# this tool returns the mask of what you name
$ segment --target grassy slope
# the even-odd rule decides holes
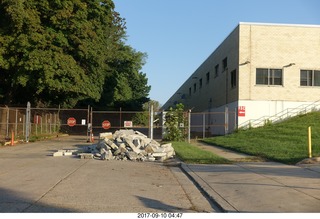
[[[308,127],[312,126],[312,142],[313,156],[320,156],[320,112],[315,112],[295,117],[281,123],[268,125],[262,127],[239,131],[236,133],[225,136],[222,136],[204,139],[204,142],[232,149],[236,151],[243,152],[248,154],[260,156],[264,158],[289,164],[294,164],[308,157]]]

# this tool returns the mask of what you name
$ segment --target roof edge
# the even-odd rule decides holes
[[[319,25],[311,24],[298,24],[282,23],[268,23],[252,22],[239,22],[239,26],[242,25],[249,25],[270,26],[281,26],[302,27],[314,27],[318,28],[320,27],[320,23]]]

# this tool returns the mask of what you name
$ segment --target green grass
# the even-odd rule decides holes
[[[224,158],[214,154],[211,152],[205,151],[191,144],[184,142],[172,142],[172,144],[175,150],[177,157],[186,163],[210,164],[227,164],[231,163],[230,161]]]
[[[288,164],[294,164],[308,157],[308,127],[311,126],[312,130],[312,151],[313,157],[320,156],[320,112],[314,112],[307,114],[298,116],[277,124],[269,124],[262,127],[245,130],[241,130],[233,134],[222,136],[204,139],[203,142],[224,147],[230,149],[252,155],[259,156],[263,158]]]

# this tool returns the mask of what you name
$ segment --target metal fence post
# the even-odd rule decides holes
[[[191,135],[191,109],[189,109],[188,114],[188,143],[190,143]]]
[[[149,106],[149,115],[150,119],[149,123],[150,123],[149,129],[150,137],[151,141],[153,138],[153,121],[154,123],[153,119],[154,121],[153,116],[153,106],[152,102]]]
[[[90,142],[90,134],[91,130],[90,132],[92,125],[91,127],[90,116],[90,105],[88,105],[87,114],[87,142]]]
[[[18,136],[18,130],[17,132],[18,128],[18,109],[16,109],[15,112],[15,132],[14,130],[15,136]]]
[[[27,103],[26,116],[26,121],[25,125],[26,133],[26,142],[29,142],[30,128],[30,119],[31,115],[30,117],[31,106],[30,102]]]
[[[8,106],[6,106],[6,112],[7,110],[6,117],[6,138],[10,137],[9,136],[9,122],[10,114],[9,116],[10,110]]]
[[[122,123],[122,109],[120,106],[119,113],[119,129],[121,129]]]
[[[228,129],[229,123],[228,125],[229,121],[229,115],[228,108],[226,105],[225,110],[225,135],[228,134]]]
[[[40,123],[41,121],[40,126],[40,133],[43,134],[43,113],[42,111],[41,118],[41,120]]]
[[[207,113],[203,112],[203,140],[205,137],[205,125],[206,123],[205,118],[206,114]]]
[[[162,140],[165,136],[166,131],[165,122],[165,117],[166,113],[167,112],[163,111],[161,113],[161,128],[162,126],[161,135]]]

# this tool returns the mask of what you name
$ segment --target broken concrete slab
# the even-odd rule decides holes
[[[141,152],[140,149],[139,149],[133,144],[133,140],[132,137],[128,136],[123,138],[125,142],[135,153],[139,154]]]
[[[99,134],[99,141],[97,144],[93,144],[74,151],[68,150],[60,150],[55,153],[54,152],[54,156],[67,156],[71,155],[78,154],[81,159],[92,159],[92,158],[104,160],[109,160],[113,159],[118,160],[145,161],[164,161],[171,158],[175,157],[175,152],[173,147],[171,143],[167,143],[162,145],[158,142],[137,131],[129,130],[118,130],[111,136],[109,132]]]
[[[73,152],[67,151],[65,152],[63,152],[63,156],[72,156],[73,154]]]
[[[58,152],[54,152],[52,156],[56,157],[59,156],[63,156],[63,152],[61,151],[56,151]]]
[[[91,153],[81,153],[79,154],[80,158],[81,159],[93,159],[93,154]]]
[[[112,132],[105,132],[103,133],[99,133],[99,139],[107,139],[105,138],[109,139],[112,139],[113,137],[113,136]]]
[[[63,150],[58,150],[58,151],[53,153],[52,156],[56,157],[59,156],[69,156],[76,155],[78,151],[79,150],[65,149]]]
[[[113,157],[112,153],[110,151],[103,148],[102,147],[100,154],[101,152],[101,159],[104,160],[111,160]]]
[[[111,147],[113,150],[117,150],[118,148],[118,147],[114,142],[109,139],[105,139],[104,141],[105,141],[107,145]]]

